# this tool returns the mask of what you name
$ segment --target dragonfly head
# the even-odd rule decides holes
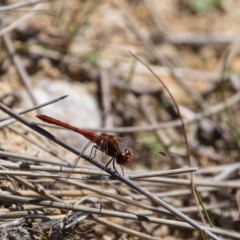
[[[130,162],[131,164],[132,158],[132,154],[130,150],[128,149],[124,149],[124,151],[119,152],[117,155],[116,160],[117,164],[122,165],[124,166],[129,164]]]

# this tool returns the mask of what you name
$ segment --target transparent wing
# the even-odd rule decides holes
[[[184,156],[174,153],[167,151],[163,151],[162,149],[152,148],[144,144],[136,142],[132,140],[125,138],[116,137],[117,140],[119,144],[121,150],[125,149],[129,149],[132,153],[134,163],[136,161],[141,161],[146,162],[146,160],[151,161],[157,161],[160,163],[164,162],[167,163],[171,163],[172,161],[176,161],[180,159],[185,160],[186,160],[186,156]]]

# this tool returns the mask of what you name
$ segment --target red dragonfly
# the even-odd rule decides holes
[[[45,122],[63,127],[69,129],[78,133],[82,135],[92,142],[96,144],[96,148],[110,156],[111,158],[107,165],[108,166],[111,161],[116,160],[117,164],[125,166],[125,165],[129,164],[132,160],[132,155],[130,150],[128,149],[121,150],[119,146],[118,142],[115,136],[114,135],[110,135],[103,133],[99,135],[93,132],[84,130],[73,126],[69,124],[56,119],[45,115],[37,115],[36,117]]]
[[[64,128],[69,129],[82,135],[95,144],[95,147],[112,158],[110,160],[107,164],[106,167],[113,161],[113,166],[115,170],[115,160],[117,164],[125,166],[132,162],[132,158],[139,160],[149,159],[154,160],[168,162],[171,160],[178,158],[184,159],[184,157],[180,155],[173,153],[169,152],[165,152],[161,150],[152,148],[140,143],[138,143],[129,139],[117,137],[113,135],[102,133],[99,135],[91,131],[87,131],[73,126],[69,124],[48,116],[44,115],[37,115],[36,117],[45,122],[59,126]]]

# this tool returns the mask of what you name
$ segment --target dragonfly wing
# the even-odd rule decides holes
[[[152,148],[144,144],[136,142],[132,140],[125,138],[120,138],[118,137],[117,139],[119,143],[121,149],[129,149],[132,153],[133,157],[133,161],[140,161],[144,163],[148,162],[149,161],[160,163],[170,163],[173,161],[175,161],[180,158],[185,160],[185,157],[178,154],[167,151],[164,151],[160,149],[156,148]]]

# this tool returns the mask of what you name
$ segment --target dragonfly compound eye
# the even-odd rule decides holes
[[[129,164],[130,162],[131,164],[132,159],[132,155],[130,150],[126,149],[123,151],[119,152],[116,158],[116,160],[117,164],[121,165],[125,165],[124,166]]]

